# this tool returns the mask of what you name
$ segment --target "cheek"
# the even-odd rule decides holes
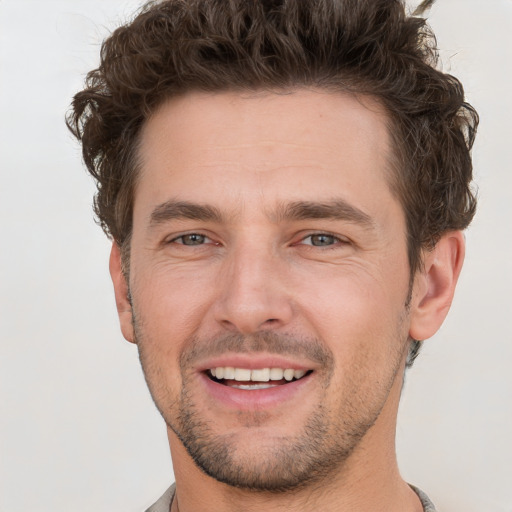
[[[307,321],[308,327],[313,330],[314,335],[323,340],[334,353],[337,365],[343,368],[364,366],[372,368],[378,373],[380,367],[388,362],[390,357],[394,357],[403,349],[403,339],[406,334],[406,329],[404,321],[406,296],[408,287],[404,275],[392,282],[367,273],[343,272],[332,272],[328,279],[311,279],[303,286],[302,293],[297,297],[300,314]]]
[[[212,300],[211,296],[214,289],[215,276],[211,272],[199,271],[185,271],[179,268],[170,269],[168,265],[157,265],[138,273],[138,277],[133,283],[133,291],[134,305],[141,318],[146,332],[151,332],[155,342],[163,337],[166,343],[177,349],[183,339],[192,335],[197,328],[199,320],[203,317]]]
[[[392,274],[383,276],[376,272],[371,272],[350,268],[335,268],[321,274],[317,273],[303,280],[295,295],[302,304],[305,312],[310,311],[320,324],[335,324],[360,331],[371,330],[375,327],[390,322],[394,324],[405,303],[408,289],[404,275]]]
[[[183,384],[183,378],[180,368],[180,357],[187,339],[195,334],[198,323],[201,295],[187,279],[155,272],[142,275],[133,285],[133,309],[135,313],[136,330],[138,349],[145,376],[154,399],[159,405],[174,403]]]

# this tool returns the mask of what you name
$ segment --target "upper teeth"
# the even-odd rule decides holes
[[[290,381],[294,378],[299,379],[306,374],[306,370],[300,370],[276,368],[249,369],[229,367],[218,367],[210,369],[210,374],[218,379],[226,379],[240,381],[250,381],[267,382],[271,380],[280,380],[284,379]]]

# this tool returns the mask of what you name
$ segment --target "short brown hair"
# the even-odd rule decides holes
[[[463,88],[456,78],[436,70],[437,56],[435,39],[422,17],[407,16],[401,0],[169,0],[147,3],[132,22],[115,30],[102,46],[100,66],[87,75],[85,88],[75,96],[66,122],[83,146],[83,157],[88,169],[98,182],[94,208],[103,230],[122,247],[129,246],[132,223],[133,198],[137,172],[137,145],[141,128],[148,116],[169,97],[192,90],[204,91],[278,89],[307,87],[369,95],[379,100],[389,114],[396,170],[392,185],[404,209],[407,224],[409,260],[412,274],[419,268],[421,248],[432,248],[445,231],[466,228],[474,214],[476,201],[470,187],[472,168],[470,153],[478,120],[475,110],[465,102]]]

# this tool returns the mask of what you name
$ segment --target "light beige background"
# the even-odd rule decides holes
[[[92,220],[91,204],[94,185],[81,166],[79,150],[64,127],[63,116],[73,94],[80,88],[85,72],[96,65],[100,40],[139,4],[133,0],[0,0],[0,512],[83,512],[142,511],[173,480],[164,427],[146,389],[134,347],[123,341],[119,332],[107,267],[109,244]],[[481,127],[474,154],[480,204],[477,218],[467,233],[468,255],[450,317],[438,335],[429,341],[407,380],[398,425],[398,449],[403,475],[429,493],[441,512],[512,512],[512,333],[512,171],[511,164],[512,0],[439,0],[430,15],[442,52],[444,69],[463,79],[469,99],[481,113]]]

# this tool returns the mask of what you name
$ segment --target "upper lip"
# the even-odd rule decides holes
[[[197,366],[198,371],[206,371],[212,368],[223,367],[229,367],[249,369],[274,368],[301,370],[309,370],[313,369],[313,364],[303,361],[297,361],[287,357],[280,355],[249,353],[242,353],[238,354],[229,354],[213,357]]]

